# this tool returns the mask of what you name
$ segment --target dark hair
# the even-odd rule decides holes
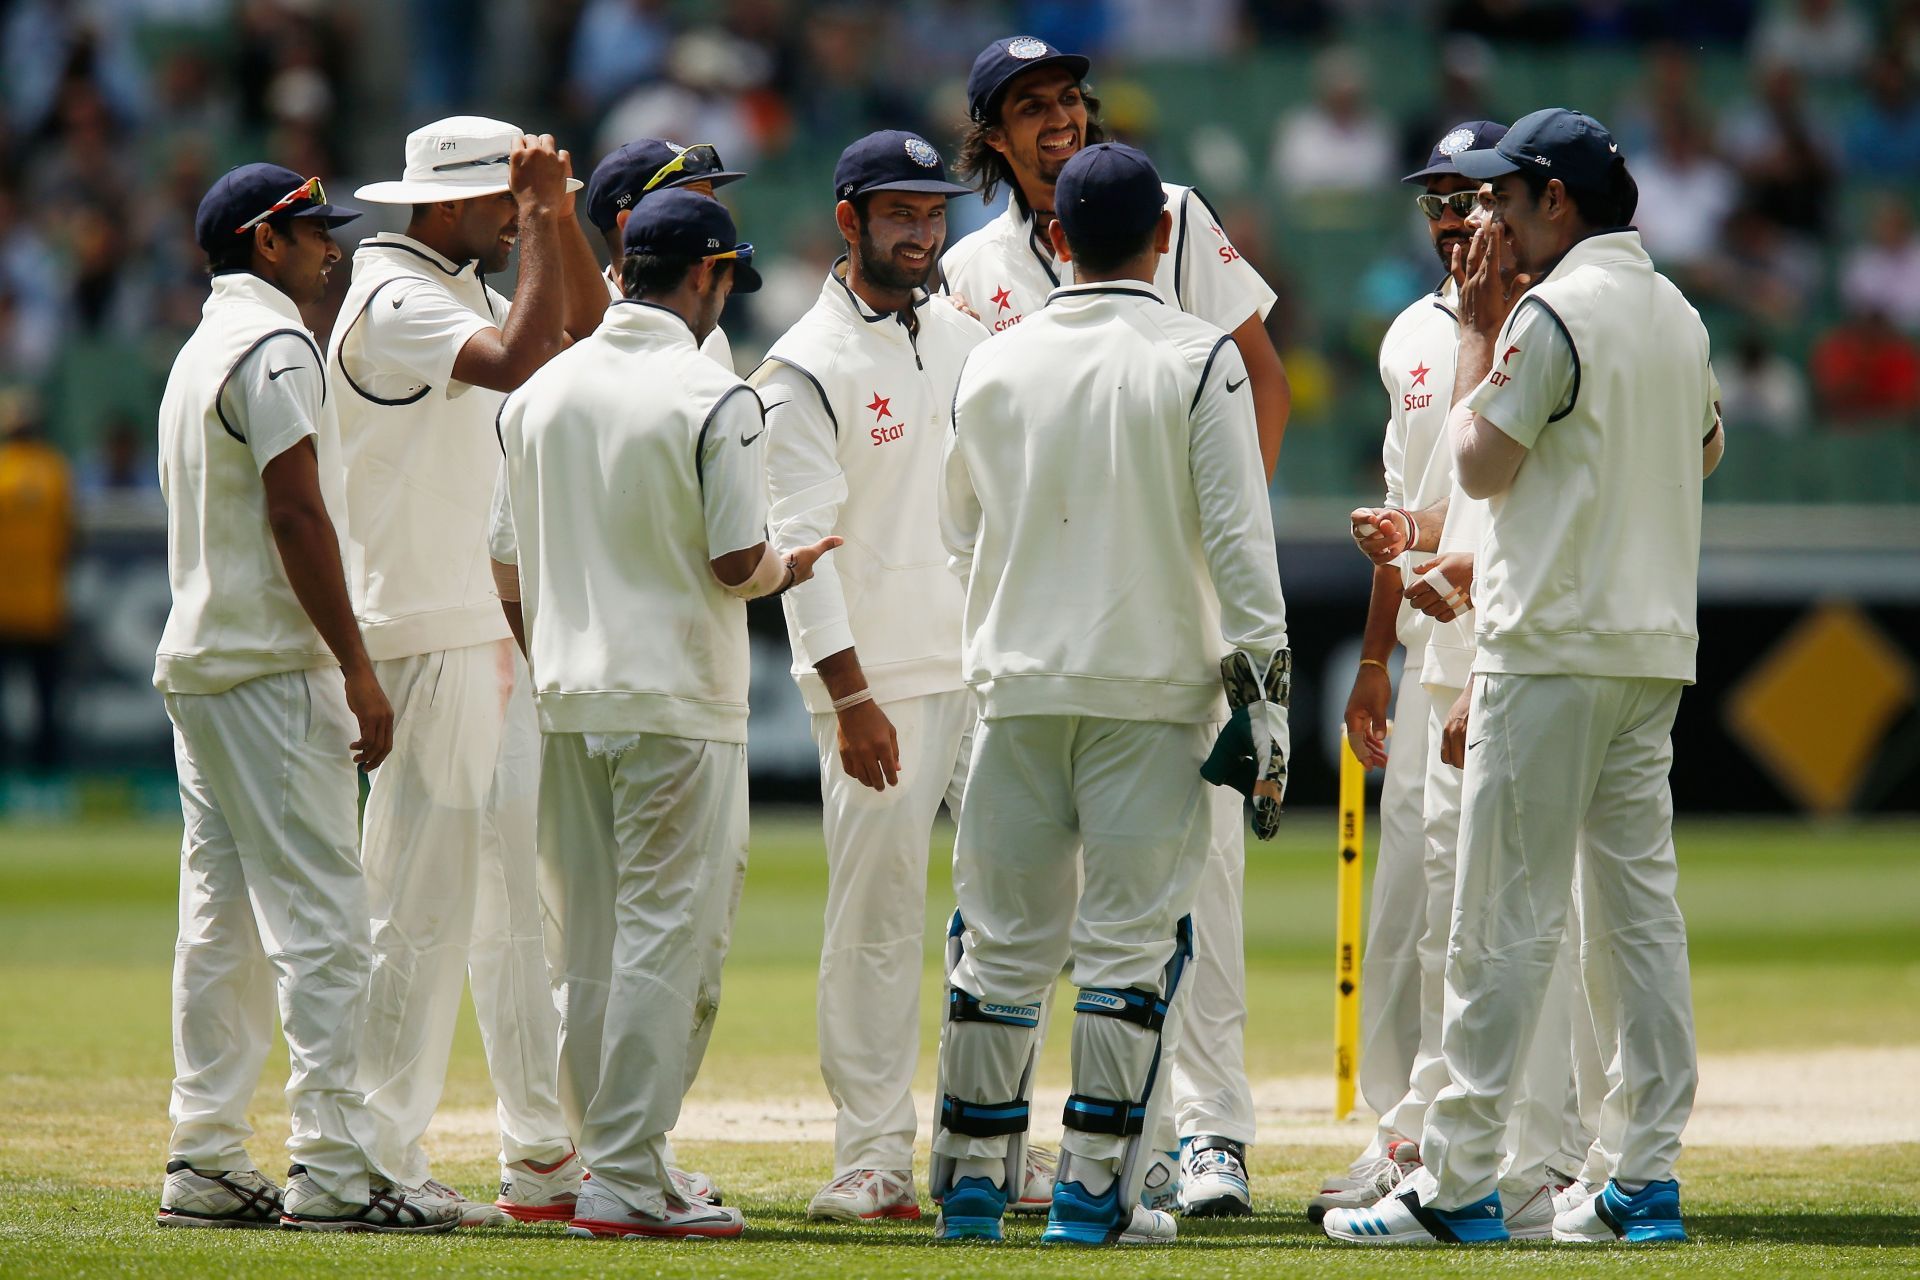
[[[224,239],[217,248],[208,251],[208,275],[215,275],[248,271],[252,268],[256,228],[249,228],[244,234],[237,233]],[[277,236],[290,236],[292,232],[292,217],[290,213],[281,213],[267,219],[263,225],[271,227]]]
[[[695,264],[702,259],[688,256],[629,253],[622,260],[621,276],[624,295],[628,300],[669,293],[679,288]],[[726,260],[722,265],[731,271],[733,263]]]
[[[958,144],[954,170],[961,179],[974,184],[984,202],[991,202],[1002,184],[1009,188],[1015,201],[1024,213],[1032,213],[1020,188],[1010,161],[991,146],[987,139],[988,132],[1000,126],[997,103],[995,119],[987,122],[970,121]],[[1088,116],[1083,145],[1089,145],[1109,140],[1099,116],[1101,101],[1082,84],[1081,94]]]
[[[1604,190],[1567,187],[1567,192],[1582,220],[1592,229],[1599,230],[1624,227],[1630,224],[1638,203],[1638,188],[1626,167],[1624,158],[1616,156],[1610,163]],[[1522,169],[1518,173],[1534,202],[1539,202],[1551,178],[1535,169]]]
[[[1078,271],[1104,276],[1110,275],[1124,265],[1146,252],[1158,227],[1158,220],[1140,236],[1130,238],[1104,236],[1082,243],[1068,237],[1072,257]]]

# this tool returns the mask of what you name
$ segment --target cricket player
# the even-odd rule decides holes
[[[409,1187],[429,1184],[431,1168],[420,1142],[442,1094],[458,1004],[469,976],[498,1104],[503,1189],[499,1203],[468,1206],[470,1225],[570,1217],[579,1173],[557,1098],[557,1021],[546,971],[534,854],[537,741],[525,667],[496,601],[485,555],[490,498],[500,459],[494,423],[503,397],[574,338],[592,331],[606,310],[599,268],[573,214],[568,154],[502,121],[453,116],[408,135],[404,177],[361,188],[360,199],[411,207],[407,231],[363,239],[329,354],[346,460],[349,579],[369,651],[399,719],[392,761],[377,775],[363,815],[363,853],[372,910],[374,959],[362,1081],[382,1130],[382,1158]],[[521,251],[517,296],[510,305],[483,277],[504,268],[516,243]]]
[[[1427,188],[1419,198],[1446,275],[1440,291],[1411,305],[1387,332],[1379,364],[1392,408],[1383,456],[1388,506],[1354,511],[1354,531],[1379,538],[1419,534],[1399,557],[1376,565],[1362,663],[1347,710],[1348,735],[1364,764],[1389,766],[1381,802],[1383,832],[1366,961],[1371,980],[1392,989],[1406,962],[1415,966],[1417,1033],[1410,1063],[1377,1007],[1365,1025],[1374,1042],[1363,1041],[1363,1083],[1386,1084],[1380,1061],[1368,1073],[1367,1053],[1374,1051],[1404,1072],[1398,1095],[1369,1099],[1381,1116],[1373,1140],[1346,1177],[1333,1179],[1308,1204],[1308,1218],[1318,1222],[1329,1208],[1369,1207],[1419,1164],[1418,1140],[1428,1106],[1449,1078],[1440,1042],[1445,963],[1454,897],[1461,770],[1439,754],[1442,727],[1465,685],[1473,656],[1471,589],[1474,538],[1484,522],[1486,503],[1455,493],[1452,453],[1443,429],[1455,373],[1460,279],[1471,230],[1486,218],[1477,182],[1457,172],[1451,157],[1467,150],[1494,146],[1507,131],[1504,125],[1483,121],[1454,126],[1437,144],[1426,168],[1406,178]],[[1510,1236],[1522,1239],[1550,1235],[1556,1194],[1575,1181],[1591,1142],[1570,1085],[1573,1020],[1584,1013],[1574,946],[1564,947],[1505,1136],[1501,1189]],[[1381,625],[1398,611],[1397,633],[1407,647],[1392,753],[1385,742],[1386,657],[1392,634]],[[1439,557],[1418,551],[1418,543],[1446,549]]]
[[[610,263],[604,274],[611,300],[624,298],[619,268],[624,256],[621,239],[625,221],[637,201],[654,191],[684,189],[711,196],[717,188],[748,176],[743,172],[727,170],[712,144],[681,145],[650,137],[630,142],[609,153],[595,168],[586,186],[586,215],[606,241]],[[731,373],[734,367],[731,345],[723,329],[716,325],[702,344],[702,351]]]
[[[939,151],[917,134],[886,129],[846,147],[834,170],[834,219],[848,251],[831,269],[814,306],[774,344],[753,380],[767,408],[771,534],[784,547],[838,534],[847,546],[784,599],[797,683],[813,719],[820,764],[829,879],[816,1015],[822,1074],[836,1108],[835,1177],[808,1205],[810,1218],[846,1221],[920,1217],[911,1163],[917,1125],[913,1100],[929,842],[941,803],[958,816],[976,719],[975,697],[962,680],[960,645],[963,592],[945,564],[936,513],[947,417],[961,365],[987,334],[978,321],[925,291],[946,239],[946,202],[970,189],[948,181]]]
[[[373,1120],[355,1078],[368,975],[366,888],[356,853],[357,765],[375,770],[391,751],[395,717],[353,620],[336,520],[343,504],[337,427],[319,350],[298,309],[321,301],[330,267],[341,257],[330,231],[359,214],[328,202],[319,181],[267,163],[236,167],[216,181],[198,205],[195,230],[214,277],[202,321],[175,359],[160,407],[159,478],[168,509],[168,569],[173,598],[153,676],[172,720],[184,825],[173,991],[173,1130],[158,1223],[169,1226],[440,1233],[459,1224],[458,1209],[398,1187],[377,1160]],[[284,1194],[247,1156],[248,1107],[271,1044],[276,1008],[290,1055],[291,1166]]]
[[[552,362],[505,402],[500,419],[503,462],[491,548],[508,617],[517,616],[534,672],[542,745],[539,847],[558,927],[562,1094],[590,1179],[581,1190],[569,1232],[594,1237],[737,1237],[745,1226],[739,1211],[684,1196],[670,1175],[665,1141],[682,1105],[706,957],[728,928],[736,872],[747,843],[747,701],[750,667],[744,602],[803,583],[834,537],[778,558],[766,541],[765,424],[753,390],[699,352],[731,290],[752,291],[760,281],[725,209],[708,195],[669,190],[640,201],[624,226],[626,300],[611,306],[599,331]]]
[[[1701,485],[1724,446],[1706,333],[1691,305],[1652,265],[1629,222],[1638,194],[1612,135],[1588,115],[1553,107],[1524,116],[1496,146],[1455,156],[1462,173],[1492,183],[1491,223],[1476,232],[1462,289],[1461,338],[1449,435],[1461,492],[1490,502],[1475,565],[1476,648],[1469,717],[1446,724],[1443,753],[1464,765],[1458,868],[1441,1038],[1451,1080],[1429,1107],[1420,1146],[1425,1163],[1373,1209],[1330,1210],[1323,1225],[1335,1239],[1388,1244],[1509,1239],[1497,1185],[1502,1137],[1563,942],[1579,853],[1589,990],[1608,1001],[1619,1039],[1621,1114],[1617,1168],[1602,1190],[1555,1216],[1554,1240],[1685,1240],[1673,1170],[1697,1079],[1684,924],[1678,909],[1670,798],[1671,728],[1682,688],[1694,678]]]
[[[1056,255],[1046,232],[1055,208],[1055,183],[1063,167],[1080,148],[1104,138],[1096,100],[1083,85],[1091,63],[1031,36],[995,40],[975,58],[967,84],[969,125],[955,166],[991,200],[1003,184],[1012,194],[1006,213],[951,247],[941,262],[948,290],[969,302],[995,334],[1034,316],[1057,286],[1076,280],[1074,265]],[[1244,1064],[1245,981],[1242,909],[1245,820],[1241,801],[1221,788],[1210,794],[1214,839],[1202,876],[1195,914],[1196,956],[1182,1038],[1172,1046],[1173,1118],[1182,1151],[1178,1204],[1191,1217],[1251,1213],[1244,1149],[1255,1139],[1253,1104]],[[1154,283],[1168,303],[1229,332],[1249,373],[1264,477],[1272,477],[1291,402],[1286,373],[1263,324],[1276,296],[1231,243],[1214,211],[1198,191],[1170,184],[1166,188],[1174,229],[1172,247],[1160,260]],[[1155,1138],[1156,1148],[1174,1145],[1175,1126]],[[1155,1197],[1172,1203],[1171,1183]]]
[[[1027,1126],[1035,1039],[1044,996],[1070,959],[1077,997],[1066,1132],[1045,1241],[1083,1244],[1167,1242],[1176,1236],[1171,1215],[1139,1204],[1146,1146],[1165,1101],[1158,1084],[1162,1029],[1180,1015],[1174,999],[1191,945],[1190,913],[1211,842],[1210,806],[1199,773],[1225,712],[1217,679],[1223,667],[1249,686],[1239,730],[1258,746],[1269,817],[1276,817],[1284,772],[1289,651],[1246,364],[1228,333],[1176,308],[1153,282],[1177,222],[1152,162],[1133,148],[1103,143],[1083,150],[1060,170],[1050,246],[1077,274],[1015,331],[991,338],[970,355],[956,394],[940,507],[943,538],[967,589],[962,662],[983,703],[954,856],[959,940],[941,1056],[942,1099],[933,1173],[942,1239],[998,1239]]]

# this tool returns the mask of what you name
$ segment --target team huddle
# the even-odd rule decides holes
[[[739,1237],[746,1223],[708,1176],[680,1167],[670,1138],[709,1045],[748,858],[746,600],[779,596],[820,759],[828,883],[816,1012],[822,1075],[835,1108],[834,1176],[808,1206],[818,1221],[919,1219],[914,1095],[929,848],[942,804],[958,822],[929,1184],[939,1240],[1000,1241],[1006,1214],[1045,1214],[1048,1244],[1170,1243],[1176,1218],[1250,1214],[1242,899],[1245,822],[1270,839],[1285,795],[1292,665],[1268,496],[1289,408],[1286,374],[1263,325],[1275,298],[1196,190],[1162,182],[1147,155],[1103,138],[1086,59],[1024,35],[993,42],[973,61],[957,183],[925,138],[886,129],[842,152],[827,213],[846,244],[812,307],[743,379],[719,323],[728,296],[760,287],[753,252],[713,188],[740,179],[709,146],[640,139],[610,153],[583,184],[555,141],[485,117],[450,117],[408,136],[403,176],[355,195],[407,209],[406,229],[363,238],[326,351],[301,320],[341,255],[330,230],[359,216],[289,169],[247,164],[213,184],[195,224],[214,277],[202,323],[177,358],[159,414],[173,600],[154,675],[173,722],[185,827],[174,983],[175,1085],[162,1225],[424,1233],[526,1221],[593,1237]],[[1359,756],[1388,770],[1369,947],[1363,1089],[1382,1119],[1368,1148],[1308,1206],[1331,1238],[1360,1243],[1684,1238],[1672,1169],[1691,1102],[1695,1054],[1666,783],[1674,709],[1692,675],[1701,482],[1723,445],[1704,329],[1639,246],[1625,161],[1597,121],[1557,109],[1449,130],[1414,183],[1446,275],[1386,336],[1386,500],[1351,520],[1375,587],[1346,729]],[[442,1097],[460,996],[470,983],[498,1105],[500,1194],[477,1203],[434,1177],[422,1140]],[[278,1014],[290,1050],[291,1167],[283,1187],[254,1166],[245,1114]],[[1073,983],[1071,1083],[1058,1154],[1028,1142],[1035,1069],[1060,976]],[[1006,187],[1006,213],[949,247],[947,202]],[[1387,658],[1408,650],[1389,753]],[[486,284],[519,251],[512,300]]]

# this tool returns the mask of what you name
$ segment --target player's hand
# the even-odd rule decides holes
[[[838,536],[829,536],[816,543],[795,549],[786,554],[785,560],[792,573],[789,587],[811,580],[815,563],[829,551],[842,545],[843,539]]]
[[[509,188],[523,210],[563,210],[567,180],[570,175],[570,158],[559,150],[552,134],[524,135],[513,145],[509,155]]]
[[[1408,519],[1401,510],[1389,508],[1359,508],[1350,513],[1350,532],[1358,548],[1376,566],[1386,566],[1408,549],[1411,529]]]
[[[370,666],[346,675],[346,697],[349,709],[357,721],[360,737],[350,744],[354,762],[361,769],[370,772],[377,768],[389,755],[393,745],[394,713]]]
[[[1343,719],[1348,739],[1356,756],[1366,769],[1382,768],[1388,761],[1385,737],[1388,705],[1391,693],[1391,681],[1387,672],[1380,667],[1369,664],[1359,667],[1345,710]]]
[[[979,314],[970,304],[964,294],[952,294],[949,299],[954,308],[977,321],[981,320]]]
[[[1404,597],[1412,607],[1440,622],[1449,622],[1473,609],[1471,589],[1474,578],[1474,554],[1466,552],[1452,552],[1413,567],[1416,582],[1404,592]],[[1444,580],[1448,588],[1444,591],[1435,585],[1436,580]]]
[[[1472,689],[1470,684],[1459,696],[1444,721],[1441,738],[1440,753],[1442,762],[1456,768],[1464,769]]]
[[[1532,284],[1529,276],[1517,272],[1506,233],[1501,225],[1489,222],[1475,231],[1467,247],[1454,249],[1453,272],[1463,281],[1460,291],[1461,321],[1465,327],[1490,338],[1496,336],[1520,298]]]
[[[838,743],[842,764],[849,776],[877,791],[884,791],[888,786],[897,785],[901,769],[897,737],[894,727],[877,702],[868,700],[838,713]]]

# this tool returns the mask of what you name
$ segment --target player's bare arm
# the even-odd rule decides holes
[[[370,772],[383,762],[392,748],[394,713],[374,674],[354,616],[342,565],[336,529],[322,499],[316,451],[311,437],[277,455],[262,471],[268,523],[290,584],[299,603],[340,665],[345,679],[347,702],[359,725],[359,738],[350,744],[356,765]]]
[[[769,544],[762,542],[752,547],[729,552],[710,560],[710,571],[723,587],[738,594],[750,587],[774,557]],[[777,594],[812,578],[814,565],[822,555],[843,543],[840,537],[830,536],[815,543],[795,549],[779,559],[782,571],[774,579],[769,590],[751,592],[748,598]]]
[[[508,227],[516,229],[520,260],[513,307],[503,328],[480,330],[463,346],[453,366],[453,376],[460,381],[500,391],[512,391],[567,345],[567,279],[564,223],[573,221],[567,210],[567,166],[551,135],[523,136],[510,154],[509,194],[516,206],[516,218]],[[598,300],[604,310],[603,286]]]
[[[1437,552],[1451,498],[1444,496],[1433,504],[1417,511],[1383,507],[1359,508],[1350,513],[1350,533],[1361,552],[1377,566],[1389,564],[1407,551]]]
[[[1505,232],[1498,223],[1488,222],[1477,229],[1462,259],[1461,320],[1452,415],[1449,426],[1462,491],[1474,498],[1488,498],[1508,488],[1526,455],[1526,449],[1465,406],[1464,401],[1492,372],[1499,335],[1532,280],[1515,269]]]
[[[850,647],[820,659],[814,666],[834,703],[841,763],[849,775],[877,792],[897,784],[901,766],[897,736],[893,725],[870,692],[855,649]]]
[[[559,241],[565,280],[566,315],[565,332],[571,341],[578,341],[594,331],[605,316],[606,296],[600,266],[577,214],[577,193],[565,190],[568,185],[563,179],[574,176],[570,151],[560,149],[558,153],[563,170]]]
[[[1255,411],[1262,463],[1267,480],[1272,481],[1291,408],[1291,387],[1284,365],[1259,314],[1254,313],[1230,334],[1246,365]]]
[[[1713,428],[1703,442],[1703,477],[1711,475],[1722,459],[1725,452],[1725,431],[1720,402],[1716,401],[1714,405],[1715,420]]]
[[[1468,741],[1469,717],[1474,680],[1470,678],[1468,685],[1463,689],[1447,716],[1443,725],[1440,746],[1440,754],[1442,762],[1453,767],[1464,769]]]
[[[1395,626],[1402,579],[1396,566],[1375,565],[1361,651],[1361,661],[1342,717],[1347,735],[1357,758],[1368,769],[1384,767],[1388,759],[1386,736],[1388,712],[1392,691],[1387,662],[1397,642]]]

